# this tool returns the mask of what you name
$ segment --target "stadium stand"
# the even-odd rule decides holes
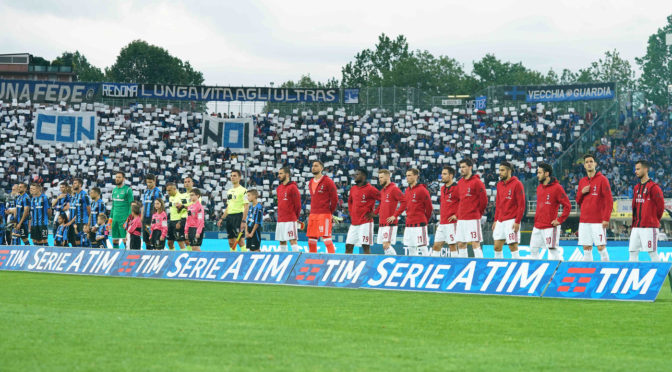
[[[245,159],[223,148],[200,147],[201,113],[181,111],[171,106],[161,107],[139,104],[121,108],[98,103],[81,106],[48,106],[54,110],[95,110],[100,120],[98,144],[67,148],[32,144],[33,112],[44,105],[18,103],[3,103],[0,109],[0,160],[4,165],[0,171],[0,186],[7,191],[13,183],[38,180],[49,187],[49,196],[57,193],[57,182],[78,177],[86,179],[85,189],[97,186],[103,190],[103,199],[108,199],[113,186],[111,174],[118,169],[125,171],[137,198],[144,189],[143,174],[156,173],[160,187],[169,181],[180,181],[186,175],[192,175],[198,187],[206,191],[202,201],[212,220],[224,209],[223,191],[228,188],[228,169],[247,169],[248,189],[254,187],[261,191],[267,219],[275,219],[273,190],[277,184],[276,171],[282,163],[294,169],[293,177],[305,191],[305,183],[310,177],[310,162],[318,158],[324,161],[327,172],[333,174],[342,201],[346,201],[351,171],[360,166],[368,167],[374,176],[371,182],[376,185],[375,170],[388,167],[393,173],[395,182],[402,184],[405,169],[416,166],[421,172],[421,181],[438,191],[438,176],[443,164],[455,165],[463,157],[472,157],[493,201],[497,179],[496,166],[502,159],[510,160],[518,169],[516,175],[522,179],[534,177],[537,162],[551,161],[572,143],[596,116],[593,112],[581,114],[571,109],[565,111],[540,105],[495,108],[484,111],[435,108],[431,110],[398,111],[370,110],[362,115],[347,115],[344,109],[332,108],[315,113],[294,111],[293,115],[281,116],[276,113],[256,115],[255,152],[245,167]],[[344,202],[339,214],[346,217]]]

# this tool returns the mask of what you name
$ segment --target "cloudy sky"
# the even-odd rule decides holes
[[[194,67],[203,72],[207,84],[230,85],[266,85],[299,78],[301,74],[310,73],[313,78],[320,80],[341,76],[340,69],[360,50],[372,47],[382,32],[394,37],[403,33],[407,38],[411,49],[425,49],[436,55],[446,55],[457,59],[469,70],[473,61],[488,53],[512,62],[522,61],[525,66],[546,72],[550,68],[560,71],[565,67],[576,70],[599,58],[605,51],[615,48],[634,65],[634,58],[644,54],[648,37],[666,23],[666,17],[672,13],[672,1],[591,1],[587,0],[561,1],[439,1],[355,1],[343,0],[329,3],[314,1],[188,1],[0,0],[0,53],[26,52],[52,60],[64,51],[80,50],[93,64],[102,68],[112,65],[121,48],[133,40],[141,39],[165,48],[173,55],[191,62]]]

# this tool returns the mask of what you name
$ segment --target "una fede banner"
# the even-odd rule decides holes
[[[592,100],[613,99],[615,96],[615,83],[611,82],[607,83],[595,83],[585,84],[563,85],[527,86],[510,86],[504,87],[504,94],[506,99],[513,100],[525,100],[525,102],[556,102],[571,101]]]
[[[108,98],[145,98],[175,100],[202,101],[255,101],[278,102],[313,102],[340,103],[340,89],[336,88],[331,89],[313,88],[280,88],[258,87],[231,87],[147,84],[101,83],[102,96]]]
[[[97,92],[100,83],[75,83],[47,81],[11,80],[0,79],[0,100],[15,100],[23,102],[27,101],[40,102],[53,102],[80,103],[86,101],[92,101]]]

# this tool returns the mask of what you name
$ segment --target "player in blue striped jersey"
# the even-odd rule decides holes
[[[258,199],[259,197],[259,192],[255,189],[247,191],[247,197],[251,205],[248,210],[246,228],[246,246],[251,251],[260,251],[261,235],[261,227],[263,223],[263,208]]]
[[[32,196],[30,207],[30,215],[31,219],[30,226],[30,236],[33,242],[33,245],[47,245],[48,237],[48,224],[51,211],[48,198],[44,193],[41,185],[37,183],[32,183],[30,187],[30,192]]]
[[[71,194],[70,186],[65,180],[59,184],[60,193],[57,197],[52,199],[52,209],[54,218],[53,229],[53,234],[55,237],[59,225],[58,218],[62,213],[66,213],[70,207],[71,197],[70,192]]]
[[[98,215],[102,213],[103,214],[107,214],[106,206],[101,197],[101,191],[99,187],[94,187],[90,189],[89,195],[91,200],[91,211],[89,219],[90,230],[89,235],[89,239],[92,243],[92,246],[95,240],[95,236],[98,226]]]
[[[155,200],[163,198],[161,191],[156,185],[156,177],[152,174],[147,174],[145,177],[147,188],[143,193],[142,198],[142,211],[141,209],[142,222],[143,239],[147,250],[153,249],[150,234],[150,227],[152,223],[152,219],[154,204]]]
[[[16,199],[16,203],[14,211],[15,215],[16,225],[15,225],[12,233],[13,237],[13,244],[19,245],[21,240],[25,245],[29,245],[28,235],[29,231],[30,209],[30,197],[27,192],[28,186],[24,183],[20,183],[18,186],[18,190],[19,194]]]
[[[91,211],[90,200],[87,192],[82,189],[83,182],[80,178],[76,178],[73,182],[72,189],[74,193],[71,203],[71,219],[68,223],[69,229],[69,234],[68,241],[73,246],[81,246],[82,237],[84,233],[84,225],[88,224],[89,218]]]

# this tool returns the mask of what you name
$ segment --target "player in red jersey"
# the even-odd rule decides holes
[[[433,207],[429,192],[424,184],[418,183],[419,173],[419,169],[411,168],[406,173],[406,179],[409,186],[406,189],[404,194],[406,202],[406,222],[404,230],[403,243],[410,255],[417,255],[421,253],[428,256],[427,244],[428,246],[427,224],[431,216]],[[395,217],[399,217],[404,210],[396,210]]]
[[[460,201],[457,212],[457,231],[458,253],[459,257],[467,257],[467,244],[471,242],[475,257],[482,258],[483,254],[480,244],[482,240],[481,218],[487,206],[488,201],[485,186],[478,175],[473,173],[473,162],[469,159],[463,159],[459,162],[460,168],[461,178],[458,183],[458,189]]]
[[[496,206],[493,224],[494,254],[496,258],[503,258],[503,246],[505,242],[508,245],[513,259],[519,258],[518,245],[520,242],[520,226],[525,210],[525,196],[523,184],[518,178],[512,175],[513,171],[513,165],[507,161],[503,161],[499,167],[500,182],[497,183]]]
[[[397,222],[396,212],[399,211],[398,216],[406,209],[406,201],[404,195],[396,184],[391,182],[391,175],[389,170],[383,169],[378,172],[379,185],[381,186],[380,197],[380,201],[374,212],[379,218],[379,226],[377,234],[377,243],[383,245],[385,255],[395,255],[396,252],[393,246],[396,242],[397,234]]]
[[[571,204],[564,190],[557,180],[552,176],[553,172],[552,167],[548,164],[542,163],[538,165],[537,176],[539,183],[537,190],[537,206],[533,230],[530,242],[531,259],[540,259],[540,249],[545,248],[549,250],[548,258],[555,260],[562,260],[563,256],[563,251],[559,244],[560,237],[561,225],[569,216],[571,209]],[[562,215],[558,218],[558,212],[561,205],[563,209]]]
[[[301,209],[301,198],[297,184],[290,179],[291,173],[289,167],[283,167],[278,172],[278,179],[280,183],[276,189],[277,199],[277,209],[278,221],[276,225],[275,239],[280,242],[280,251],[287,252],[287,242],[289,242],[291,251],[298,251],[299,247],[297,242],[298,236],[298,222]]]
[[[580,214],[578,244],[584,247],[584,261],[592,261],[592,255],[593,245],[597,246],[602,261],[609,261],[609,256],[606,247],[606,230],[608,226],[613,207],[613,199],[609,182],[605,176],[600,172],[596,171],[597,163],[594,156],[590,153],[583,156],[587,176],[580,180],[576,197],[576,201],[580,208]]]
[[[446,242],[449,246],[449,256],[457,257],[458,253],[457,248],[456,230],[457,224],[457,210],[459,203],[458,187],[455,181],[455,169],[450,166],[444,166],[441,173],[441,181],[443,185],[440,192],[440,221],[436,230],[432,254],[432,256],[440,256],[443,247]]]
[[[355,185],[350,188],[348,202],[348,210],[350,215],[351,221],[346,240],[346,254],[352,254],[355,246],[361,246],[364,254],[370,254],[370,249],[373,239],[373,213],[376,201],[380,199],[380,192],[367,181],[368,175],[368,171],[363,168],[358,168],[355,173]]]
[[[336,187],[333,181],[327,176],[322,174],[325,165],[321,161],[317,160],[313,162],[311,170],[314,177],[309,182],[309,190],[311,197],[311,207],[308,221],[307,236],[309,239],[309,250],[312,254],[317,252],[317,242],[319,238],[323,239],[328,253],[335,253],[335,248],[332,239],[332,234],[333,214],[336,210],[338,205],[338,196]]]
[[[644,160],[639,160],[635,166],[635,173],[641,182],[634,186],[633,194],[632,207],[633,214],[631,234],[629,244],[629,261],[638,261],[639,251],[647,251],[651,260],[657,263],[660,259],[657,253],[658,235],[659,224],[665,208],[663,192],[659,185],[652,181],[648,175],[650,164]]]

